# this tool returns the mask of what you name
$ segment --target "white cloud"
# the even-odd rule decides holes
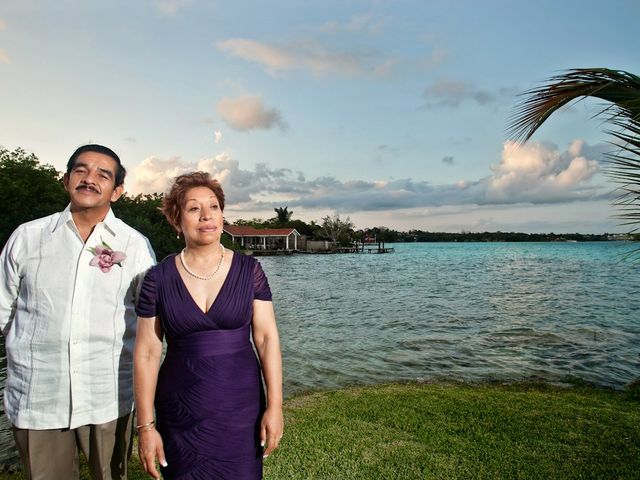
[[[5,21],[1,18],[0,19],[0,31],[4,30],[6,26],[6,25]]]
[[[270,129],[274,127],[278,127],[282,130],[286,130],[287,126],[278,110],[274,108],[266,108],[263,103],[260,97],[252,95],[243,95],[235,98],[231,98],[225,97],[218,103],[217,108],[218,113],[227,124],[233,128],[242,131],[247,131],[257,129]]]
[[[187,5],[191,3],[192,0],[157,0],[156,5],[157,9],[164,15],[169,16],[175,15],[178,11]]]
[[[221,131],[220,130],[216,130],[214,133],[215,141],[216,144],[220,143],[222,139],[223,136]]]
[[[236,38],[218,42],[216,45],[218,49],[222,51],[251,62],[262,64],[270,74],[274,75],[283,70],[288,70],[294,67],[296,60],[294,56],[283,49],[248,39]]]
[[[264,164],[257,164],[253,171],[244,169],[226,153],[195,162],[185,162],[176,157],[164,160],[153,157],[145,159],[135,171],[135,193],[163,192],[172,178],[181,173],[194,170],[205,170],[220,179],[228,196],[228,204],[238,211],[269,210],[285,202],[288,206],[312,210],[323,209],[347,212],[439,207],[448,206],[491,206],[523,204],[536,205],[569,203],[578,200],[595,200],[605,198],[607,194],[601,187],[589,185],[589,181],[598,170],[598,161],[582,156],[587,147],[581,143],[574,143],[563,153],[552,145],[533,142],[517,149],[511,142],[505,144],[500,162],[492,168],[493,173],[481,179],[463,181],[453,184],[435,185],[423,180],[404,179],[372,181],[358,180],[342,181],[332,177],[320,177],[308,180],[298,172],[287,169],[273,169]]]
[[[499,165],[491,167],[494,173],[487,183],[487,201],[501,203],[509,200],[518,199],[523,202],[540,203],[552,203],[580,197],[589,197],[594,192],[584,185],[600,169],[597,160],[588,160],[581,154],[585,142],[573,141],[565,153],[559,152],[555,146],[539,142],[532,142],[519,146],[512,142],[506,142],[503,147],[502,159]]]
[[[11,61],[8,55],[4,50],[0,48],[0,63],[10,64],[11,62]]]
[[[371,76],[386,76],[396,60],[389,58],[381,58],[373,52],[351,52],[344,50],[331,49],[313,40],[298,41],[289,45],[279,46],[242,38],[236,38],[217,42],[216,47],[221,51],[250,62],[260,64],[271,76],[278,76],[287,71],[298,70],[307,71],[317,76],[339,75],[349,77],[370,75]]]
[[[224,184],[231,170],[238,170],[237,161],[231,160],[228,153],[224,152],[217,155],[213,158],[206,158],[196,162],[185,162],[179,156],[174,156],[167,159],[163,159],[153,156],[148,157],[141,162],[134,170],[134,181],[131,189],[133,193],[158,193],[165,192],[174,178],[179,175],[193,171],[200,170],[209,172],[217,179]]]

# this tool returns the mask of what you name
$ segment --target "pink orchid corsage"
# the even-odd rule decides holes
[[[126,259],[126,254],[123,252],[114,250],[101,239],[102,243],[95,247],[89,249],[90,252],[96,256],[90,261],[90,265],[99,267],[103,273],[108,273],[114,264],[122,267],[121,263]]]

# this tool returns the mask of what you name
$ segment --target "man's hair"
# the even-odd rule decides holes
[[[77,148],[70,158],[67,164],[67,175],[70,174],[74,167],[77,159],[82,153],[89,152],[94,152],[109,156],[116,162],[117,166],[115,176],[115,186],[117,187],[123,184],[126,174],[125,166],[122,166],[121,161],[117,154],[109,148],[98,144],[88,144]]]
[[[200,171],[190,173],[181,175],[175,178],[169,192],[163,196],[161,211],[172,226],[178,230],[181,220],[181,210],[187,192],[193,188],[200,187],[204,187],[210,189],[217,198],[221,211],[224,211],[225,201],[225,195],[218,181],[212,178],[209,173]]]

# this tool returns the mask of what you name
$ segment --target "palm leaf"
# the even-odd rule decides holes
[[[526,142],[554,112],[574,101],[590,97],[597,98],[610,103],[593,116],[604,116],[606,121],[617,129],[607,129],[606,133],[613,137],[612,144],[616,149],[606,155],[607,163],[604,171],[614,182],[618,183],[620,194],[612,204],[618,208],[619,214],[615,216],[622,220],[621,224],[629,226],[631,233],[640,230],[640,77],[625,71],[596,68],[569,70],[551,78],[544,84],[521,94],[522,99],[509,119],[507,130],[510,137],[521,142]],[[634,256],[640,256],[640,249],[635,251]]]
[[[554,112],[575,100],[590,97],[598,98],[614,104],[599,113],[610,113],[610,119],[634,119],[637,123],[640,119],[640,77],[627,72],[599,68],[601,69],[574,69],[550,78],[546,84],[519,94],[525,99],[516,106],[515,112],[509,119],[508,134],[513,139],[527,141],[535,132]]]

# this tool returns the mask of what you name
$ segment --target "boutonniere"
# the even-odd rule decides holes
[[[102,272],[106,273],[110,271],[113,265],[117,265],[122,267],[121,263],[126,259],[126,254],[123,252],[113,250],[101,237],[101,244],[88,249],[91,253],[95,255],[93,259],[90,261],[90,265],[99,267]]]

